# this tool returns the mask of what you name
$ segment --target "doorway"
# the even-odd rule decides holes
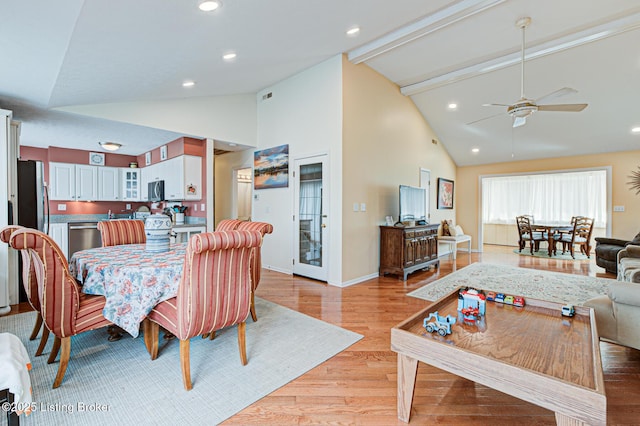
[[[251,220],[252,214],[252,170],[250,166],[242,169],[234,169],[234,179],[233,177],[234,187],[232,205],[232,217],[242,220]]]
[[[329,209],[327,162],[327,155],[322,155],[301,159],[295,161],[293,178],[294,182],[294,198],[295,202],[294,213],[294,256],[293,273],[326,282],[328,277],[327,255],[328,251],[328,234],[327,230],[328,222],[327,213]]]

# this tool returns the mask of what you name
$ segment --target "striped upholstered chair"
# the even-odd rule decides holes
[[[227,231],[236,230],[241,221],[237,219],[224,219],[220,221],[216,227],[215,231]]]
[[[35,354],[37,356],[41,355],[48,340],[49,330],[46,326],[42,328],[43,320],[40,311],[40,301],[38,295],[38,286],[34,267],[31,261],[31,256],[28,250],[20,250],[22,261],[22,276],[23,286],[29,303],[37,313],[36,321],[29,340],[33,340],[38,336],[41,327],[43,330],[42,337],[38,348]],[[10,225],[0,229],[0,242],[9,243],[11,234],[15,231],[24,228],[18,225]]]
[[[145,344],[152,359],[157,359],[159,326],[176,336],[180,341],[180,355],[183,383],[186,390],[192,389],[189,358],[190,338],[212,332],[238,323],[238,340],[242,365],[246,364],[245,322],[250,312],[251,282],[249,267],[254,247],[258,247],[263,242],[260,233],[256,231],[220,231],[218,232],[196,234],[190,238],[185,255],[183,270],[177,296],[158,304],[148,315],[143,324]]]
[[[103,247],[129,244],[141,244],[146,243],[145,226],[144,221],[140,220],[120,219],[116,220],[102,221],[98,223],[98,228],[101,232],[102,244]]]
[[[34,229],[24,228],[12,233],[9,241],[11,246],[19,250],[29,250],[36,273],[42,316],[45,324],[55,337],[54,343],[48,362],[53,364],[61,346],[62,349],[58,371],[52,387],[58,388],[62,381],[69,361],[71,349],[71,336],[87,331],[111,325],[112,323],[104,318],[102,313],[105,303],[105,297],[83,294],[74,278],[69,272],[67,260],[57,244],[47,235]]]
[[[254,255],[250,267],[252,279],[251,308],[251,315],[254,322],[257,321],[257,315],[255,309],[255,301],[254,303],[255,292],[259,284],[261,275],[261,246],[254,249]],[[271,234],[273,231],[273,227],[270,223],[258,222],[244,221],[238,224],[237,230],[254,230],[260,232],[263,238],[265,234]]]

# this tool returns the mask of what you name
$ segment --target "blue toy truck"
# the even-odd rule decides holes
[[[423,325],[427,332],[431,333],[435,331],[441,336],[445,336],[451,333],[451,325],[456,323],[456,319],[450,315],[448,315],[445,317],[438,315],[437,311],[433,313],[430,313],[428,317],[424,319]]]

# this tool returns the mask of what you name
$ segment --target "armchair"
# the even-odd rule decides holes
[[[12,233],[9,242],[12,247],[19,250],[28,250],[35,269],[38,286],[38,294],[41,306],[41,312],[45,325],[55,337],[48,363],[54,362],[60,348],[62,349],[58,371],[52,387],[58,388],[63,380],[70,357],[71,347],[71,337],[86,331],[93,330],[113,324],[104,318],[102,312],[106,301],[104,296],[98,296],[88,295],[81,292],[77,283],[69,271],[67,260],[58,246],[50,236],[34,229],[22,228]]]
[[[617,258],[618,252],[630,244],[636,245],[640,245],[640,233],[638,233],[632,241],[619,239],[600,237],[595,237],[596,245],[595,249],[596,259],[596,264],[612,274],[617,274]]]
[[[180,358],[184,388],[189,391],[192,387],[189,356],[190,338],[209,333],[238,323],[238,341],[241,361],[243,365],[247,364],[245,335],[246,321],[250,311],[251,291],[250,263],[254,248],[261,245],[262,237],[259,231],[217,231],[219,232],[196,234],[190,238],[185,255],[183,270],[177,296],[160,303],[150,312],[143,323],[145,344],[152,360],[158,356],[158,335],[160,326],[178,338],[180,342]]]
[[[608,295],[596,297],[585,302],[585,306],[593,308],[595,313],[596,322],[600,338],[625,346],[640,350],[640,328],[637,326],[640,322],[640,285],[632,283],[614,282],[608,287]]]
[[[119,219],[115,220],[102,221],[98,223],[98,228],[101,232],[102,244],[103,247],[129,244],[142,244],[146,243],[145,224],[142,220]]]
[[[618,252],[617,257],[617,277],[618,281],[640,283],[640,245],[634,245],[630,244]]]

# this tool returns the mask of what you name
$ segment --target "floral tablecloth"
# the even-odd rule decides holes
[[[75,252],[69,262],[69,268],[72,275],[83,284],[82,291],[87,294],[103,295],[107,298],[103,313],[105,318],[124,329],[134,337],[138,337],[140,324],[151,310],[160,302],[176,296],[183,267],[186,243],[171,245],[170,251],[159,253],[145,251],[145,244],[133,244],[97,248]]]

